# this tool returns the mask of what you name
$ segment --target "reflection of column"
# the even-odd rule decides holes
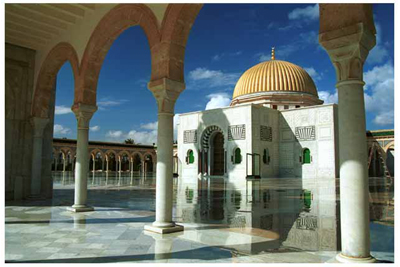
[[[93,106],[81,104],[75,104],[72,109],[76,116],[78,125],[77,142],[76,168],[75,175],[75,194],[74,205],[68,209],[75,212],[88,211],[92,211],[94,208],[86,206],[87,198],[87,179],[89,158],[88,151],[89,122],[97,108],[96,106]]]
[[[66,159],[67,158],[63,157],[63,172],[65,172],[66,168]]]
[[[342,262],[373,262],[374,260],[370,255],[370,245],[368,180],[365,115],[363,82],[362,78],[363,72],[363,65],[369,51],[375,44],[375,37],[368,23],[360,23],[346,27],[342,26],[335,30],[330,29],[325,32],[320,28],[319,41],[328,53],[337,73],[338,105],[338,116],[340,172],[340,191],[341,233],[342,251],[336,259]],[[348,10],[355,14],[365,12],[368,8],[363,5],[349,5]],[[364,14],[373,27],[372,10],[369,14]],[[328,13],[329,8],[326,4],[323,11]],[[347,5],[342,5],[345,10]]]
[[[144,231],[145,235],[151,236],[154,240],[154,260],[158,263],[167,263],[168,261],[171,257],[172,252],[173,238],[164,237],[163,235],[159,235],[155,233],[149,232],[145,232]]]
[[[42,154],[43,136],[43,132],[45,128],[49,121],[49,119],[45,118],[33,117],[31,121],[34,130],[32,158],[32,167],[31,190],[31,196],[37,197],[41,194],[42,162]]]
[[[167,79],[163,79],[149,84],[149,89],[151,90],[157,101],[158,107],[158,123],[157,146],[157,159],[156,182],[156,221],[151,225],[146,225],[145,230],[153,231],[159,233],[175,232],[184,230],[182,226],[177,226],[172,220],[173,188],[173,126],[174,108],[175,102],[180,93],[184,88],[184,84]]]

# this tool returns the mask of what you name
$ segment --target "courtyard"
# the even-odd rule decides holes
[[[207,199],[207,194],[193,198],[179,178],[174,178],[174,220],[185,227],[185,231],[163,235],[144,231],[144,225],[153,223],[155,216],[155,176],[122,173],[96,173],[88,177],[88,203],[96,208],[93,212],[73,213],[65,209],[73,203],[74,176],[69,172],[54,172],[53,200],[19,201],[8,203],[5,213],[5,258],[6,262],[21,263],[121,263],[125,262],[192,263],[210,262],[215,263],[312,263],[334,262],[338,252],[333,248],[338,247],[339,240],[328,235],[325,245],[313,246],[314,241],[310,235],[317,234],[317,240],[324,240],[324,232],[302,228],[297,230],[310,234],[308,239],[303,236],[302,242],[288,243],[288,234],[282,234],[282,223],[276,227],[248,227],[233,220],[245,200],[245,195],[233,204],[239,209],[229,210],[227,201],[223,197]],[[370,224],[371,232],[371,254],[382,262],[394,262],[394,202],[383,184],[378,185],[373,181],[370,188],[372,192],[370,201],[371,207],[376,217]],[[294,179],[280,179],[279,184],[272,178],[268,186],[269,190],[280,193],[289,192],[281,202],[287,201],[291,207],[295,202],[303,206],[303,201],[296,193],[297,187]],[[274,210],[269,206],[269,212],[279,217],[295,212],[289,207]],[[336,221],[336,213],[328,217],[324,215],[319,216]],[[263,199],[260,204],[272,203],[274,199]],[[201,210],[188,217],[187,210]],[[220,187],[216,184],[210,190],[218,191]],[[327,200],[329,197],[321,195],[320,198]],[[260,217],[264,211],[258,211]],[[279,195],[271,194],[272,198]],[[320,224],[322,218],[317,218]]]

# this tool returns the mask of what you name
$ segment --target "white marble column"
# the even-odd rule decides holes
[[[106,160],[106,171],[108,174],[109,170],[109,162],[107,158]]]
[[[89,158],[88,139],[89,141],[89,122],[97,108],[96,106],[93,106],[81,104],[77,104],[72,107],[72,109],[76,116],[77,120],[78,131],[77,136],[77,153],[76,157],[75,180],[75,194],[74,205],[67,209],[74,212],[93,211],[93,207],[87,206],[87,181]]]
[[[64,155],[63,160],[63,172],[65,172],[66,168],[66,159]]]
[[[92,156],[93,165],[92,168],[94,173],[95,171],[95,165],[96,167],[95,162],[96,164],[95,158],[96,157]]]
[[[182,231],[183,227],[175,224],[172,220],[173,190],[173,126],[174,108],[175,102],[181,91],[185,88],[183,83],[175,82],[167,79],[163,79],[153,83],[149,83],[148,87],[152,92],[157,101],[158,107],[158,124],[157,147],[156,186],[156,221],[151,225],[146,225],[145,230],[163,234],[173,232]]]
[[[369,203],[369,185],[367,163],[368,158],[366,146],[366,123],[364,101],[363,65],[370,49],[375,45],[375,36],[364,24],[361,23],[320,34],[319,41],[329,54],[337,73],[338,104],[340,183],[340,208],[342,252],[336,257],[339,262],[374,262],[375,260],[370,254]]]
[[[32,165],[31,188],[31,192],[30,197],[39,197],[41,193],[42,163],[42,156],[43,136],[43,132],[49,121],[49,119],[47,118],[34,117],[30,120],[33,127],[34,135],[33,140],[32,161]]]

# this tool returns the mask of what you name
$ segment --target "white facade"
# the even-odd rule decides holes
[[[338,177],[337,108],[335,104],[313,106],[284,110],[277,110],[253,104],[249,104],[224,108],[181,114],[178,127],[178,154],[180,165],[180,177],[185,180],[209,176],[225,177],[238,186],[244,185],[246,179],[259,172],[258,177],[263,178],[294,177],[303,178],[303,183],[314,182],[318,179],[333,178]],[[223,136],[224,164],[224,174],[213,175],[214,153],[213,138],[217,132],[221,132]],[[242,159],[240,163],[234,163],[234,156],[236,148],[240,148]],[[306,147],[310,152],[311,163],[303,163],[303,154]],[[188,157],[189,150],[193,151],[194,161],[190,163]],[[253,156],[256,162],[251,162],[248,154],[260,156]],[[252,174],[252,166],[257,170]]]

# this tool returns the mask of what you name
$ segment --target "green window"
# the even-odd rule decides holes
[[[263,163],[268,165],[270,161],[269,151],[268,147],[267,149],[264,149],[263,154]]]
[[[241,163],[242,159],[241,152],[240,148],[236,148],[234,152],[234,164],[238,164]]]
[[[303,190],[303,200],[304,208],[308,209],[312,208],[311,207],[312,196],[311,191],[307,190]]]
[[[194,155],[193,150],[189,150],[188,153],[188,157],[187,161],[189,165],[190,164],[194,163]]]
[[[303,164],[310,164],[311,162],[311,153],[309,149],[307,148],[306,147],[303,151]]]

